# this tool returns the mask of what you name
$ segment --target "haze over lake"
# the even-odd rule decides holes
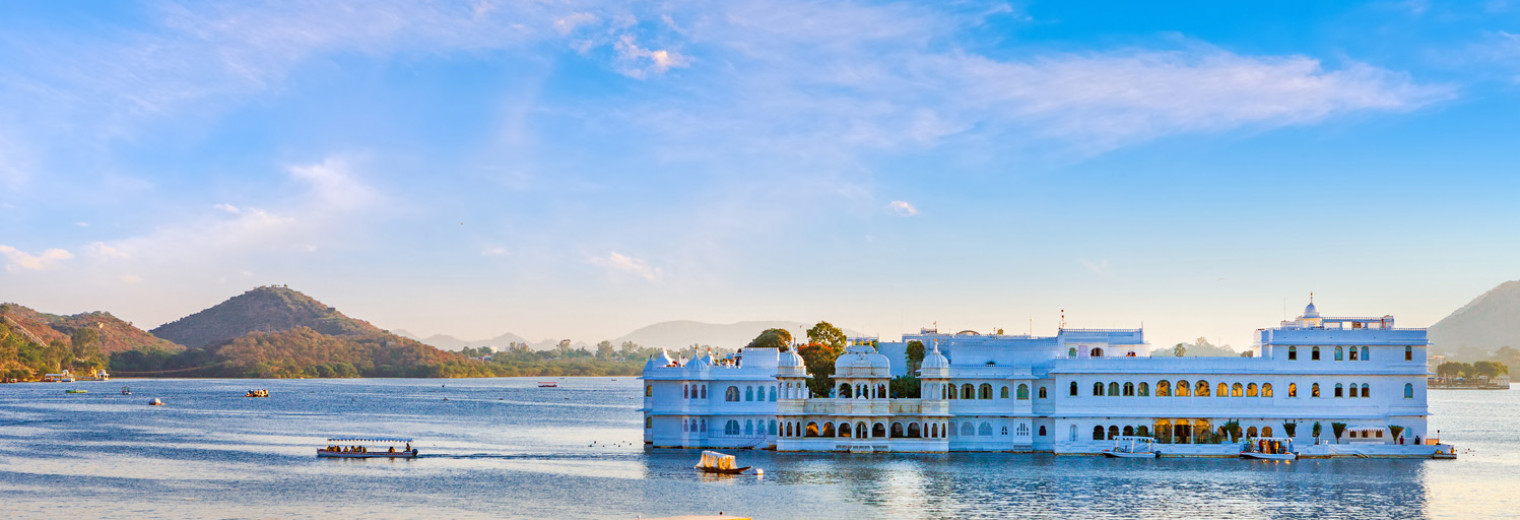
[[[7,517],[196,518],[626,518],[723,511],[763,518],[1073,518],[1091,516],[1126,518],[1506,518],[1520,508],[1520,498],[1509,491],[1520,485],[1520,391],[1431,391],[1431,426],[1462,451],[1460,460],[1306,460],[1275,464],[1228,459],[1116,460],[1036,454],[832,454],[734,450],[742,463],[763,468],[766,475],[715,478],[692,471],[696,450],[646,450],[640,443],[639,384],[632,378],[565,378],[557,389],[539,389],[535,379],[395,380],[148,380],[0,386],[0,494]],[[317,460],[314,452],[330,435],[413,437],[423,456],[415,460]],[[249,388],[270,388],[268,400],[241,397]],[[65,388],[89,389],[88,395],[65,395]],[[145,405],[152,396],[165,400],[164,408]],[[128,384],[135,395],[119,395]]]

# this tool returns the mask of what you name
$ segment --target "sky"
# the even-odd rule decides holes
[[[610,339],[657,321],[823,320],[890,340],[921,327],[1054,335],[1062,319],[1073,328],[1141,327],[1158,347],[1200,337],[1242,347],[1254,331],[1299,314],[1311,293],[1325,315],[1395,316],[1402,327],[1426,327],[1495,285],[1520,275],[1520,2],[954,2],[414,1],[64,2],[0,2],[0,299],[59,314],[106,310],[145,329],[191,314],[256,286],[282,283],[384,328],[476,339],[510,331],[531,338]]]

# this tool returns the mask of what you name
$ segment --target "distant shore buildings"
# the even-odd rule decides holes
[[[782,451],[987,451],[1097,453],[1122,435],[1155,436],[1170,455],[1227,455],[1236,449],[1230,438],[1290,437],[1310,455],[1428,456],[1437,448],[1428,441],[1426,386],[1426,330],[1395,328],[1393,316],[1323,318],[1311,302],[1299,318],[1256,333],[1256,357],[1195,358],[1151,357],[1141,329],[1062,329],[1053,337],[922,330],[897,342],[878,343],[874,338],[854,338],[836,361],[831,395],[811,395],[803,359],[795,350],[744,348],[735,364],[702,356],[691,360],[651,359],[644,369],[644,442],[655,447],[706,448],[771,448]],[[920,398],[890,396],[890,379],[908,374],[906,349],[915,340],[928,349],[917,372]]]

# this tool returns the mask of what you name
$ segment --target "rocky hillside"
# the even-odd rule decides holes
[[[1430,327],[1430,342],[1443,351],[1450,352],[1467,349],[1489,352],[1505,346],[1520,348],[1520,280],[1502,283],[1457,310]]]
[[[283,286],[265,286],[256,288],[202,311],[161,326],[152,330],[153,335],[193,348],[204,348],[221,344],[252,333],[286,331],[303,326],[323,335],[380,335],[384,332],[365,321],[354,319],[302,293]]]
[[[106,312],[93,312],[70,315],[57,315],[44,313],[13,303],[0,304],[0,315],[13,327],[19,326],[31,335],[28,339],[37,340],[43,345],[58,341],[69,344],[75,331],[82,328],[95,328],[100,332],[100,352],[107,355],[133,350],[152,349],[172,352],[183,350],[182,346],[155,336]]]

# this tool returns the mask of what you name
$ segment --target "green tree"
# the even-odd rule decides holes
[[[1293,422],[1283,422],[1283,429],[1287,434],[1288,437],[1291,438],[1296,436],[1296,429],[1297,423]]]
[[[917,373],[926,354],[926,350],[924,344],[918,340],[911,340],[906,344],[907,370],[909,374]]]
[[[911,373],[892,378],[889,383],[889,393],[892,398],[916,399],[921,397],[921,384],[919,379]]]
[[[1338,444],[1348,424],[1337,422],[1332,422],[1331,426],[1334,437],[1337,443]]]
[[[1465,363],[1453,361],[1449,361],[1439,365],[1436,370],[1438,376],[1444,379],[1451,378],[1463,377],[1472,371],[1472,366]]]
[[[792,341],[792,335],[787,330],[779,328],[771,328],[762,332],[745,347],[748,348],[765,348],[786,349]]]
[[[1396,442],[1402,434],[1406,428],[1404,426],[1396,425],[1387,425],[1390,432],[1392,439]]]
[[[74,358],[79,359],[85,359],[101,355],[101,331],[95,326],[85,326],[74,330],[71,336],[71,348]]]
[[[1508,373],[1508,367],[1501,363],[1492,361],[1477,361],[1472,366],[1472,372],[1474,376],[1478,377],[1491,379]]]
[[[1320,422],[1316,421],[1312,426],[1311,432],[1313,437],[1318,441],[1322,433],[1322,427]]]
[[[807,370],[811,377],[807,383],[815,396],[827,396],[833,385],[832,377],[835,372],[834,362],[843,353],[843,349],[820,343],[810,343],[799,348],[798,353],[803,357]]]
[[[807,330],[808,343],[820,343],[834,347],[843,350],[846,339],[843,331],[826,321],[820,321],[810,329]]]
[[[1174,356],[1179,358],[1184,356],[1187,350],[1186,344],[1182,343],[1179,343],[1174,346],[1173,351]]]
[[[611,359],[615,354],[615,349],[610,341],[603,340],[597,344],[596,358],[603,360]]]

